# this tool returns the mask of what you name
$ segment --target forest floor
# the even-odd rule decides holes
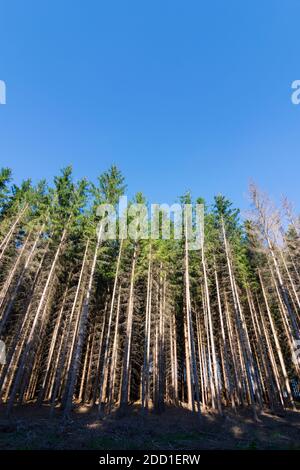
[[[56,409],[56,414],[50,419],[48,406],[37,407],[33,404],[14,408],[11,419],[5,418],[5,406],[0,406],[0,449],[93,449],[100,450],[125,449],[160,450],[233,449],[300,449],[300,411],[295,412],[289,411],[276,415],[266,411],[261,414],[257,423],[254,419],[251,410],[239,410],[236,414],[231,411],[225,411],[223,417],[210,413],[203,413],[201,423],[199,418],[186,409],[170,407],[162,414],[150,413],[144,418],[138,405],[131,406],[127,413],[121,416],[116,412],[100,420],[97,415],[97,409],[81,406],[76,408],[67,422],[63,421],[60,411]]]

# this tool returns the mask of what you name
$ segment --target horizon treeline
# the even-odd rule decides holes
[[[102,203],[116,204],[126,190],[124,178],[116,166],[112,166],[92,184],[85,179],[74,181],[71,167],[64,168],[50,187],[45,180],[33,186],[29,178],[19,186],[12,184],[11,169],[5,168],[0,171],[0,339],[5,343],[6,361],[0,367],[0,398],[9,415],[16,404],[35,403],[48,406],[50,415],[59,408],[66,418],[75,404],[97,405],[100,416],[117,409],[124,410],[132,403],[139,403],[143,410],[153,409],[161,413],[167,405],[184,406],[200,415],[208,409],[221,413],[224,408],[252,407],[255,416],[265,407],[273,410],[295,408],[300,369],[297,352],[300,341],[300,220],[286,199],[278,209],[254,184],[250,186],[252,208],[248,219],[242,223],[238,209],[223,195],[215,196],[213,205],[207,205],[200,196],[194,200],[188,192],[181,197],[181,203],[204,203],[204,243],[202,249],[189,251],[187,236],[182,240],[168,239],[104,240],[98,227],[97,207]],[[146,203],[144,195],[139,192],[131,202]]]

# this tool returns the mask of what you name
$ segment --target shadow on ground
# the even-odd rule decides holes
[[[187,409],[170,407],[163,413],[159,415],[152,412],[144,417],[138,405],[133,405],[121,416],[116,411],[102,419],[98,418],[97,409],[80,406],[76,407],[68,421],[64,423],[59,409],[51,420],[49,416],[49,406],[38,407],[32,403],[26,406],[16,407],[10,419],[5,418],[5,405],[0,407],[0,449],[95,449],[100,450],[125,449],[174,450],[233,449],[300,449],[300,412],[287,411],[279,415],[266,410],[260,414],[258,423],[254,418],[250,409],[239,410],[236,414],[231,411],[225,411],[223,416],[210,413],[202,414],[201,420]]]

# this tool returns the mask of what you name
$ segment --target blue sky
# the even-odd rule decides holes
[[[12,167],[17,182],[30,175],[35,181],[43,177],[50,179],[65,165],[73,164],[75,177],[86,176],[93,179],[112,163],[117,164],[125,175],[129,188],[129,195],[141,189],[151,202],[172,202],[188,188],[196,196],[202,196],[211,201],[215,193],[223,193],[244,210],[248,207],[247,187],[251,178],[276,199],[284,192],[299,208],[300,107],[291,103],[291,82],[300,78],[299,41],[300,0],[207,1],[147,0],[72,1],[2,0],[0,4],[0,78],[7,83],[7,104],[0,107],[0,165]]]

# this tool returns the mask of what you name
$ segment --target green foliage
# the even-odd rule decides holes
[[[1,168],[0,173],[0,214],[8,200],[9,192],[10,191],[8,185],[11,180],[12,171],[8,168]]]
[[[94,197],[94,204],[96,207],[100,204],[105,203],[116,205],[119,199],[124,193],[126,189],[125,180],[119,169],[113,164],[109,169],[98,177],[98,185],[92,185],[92,193]]]

